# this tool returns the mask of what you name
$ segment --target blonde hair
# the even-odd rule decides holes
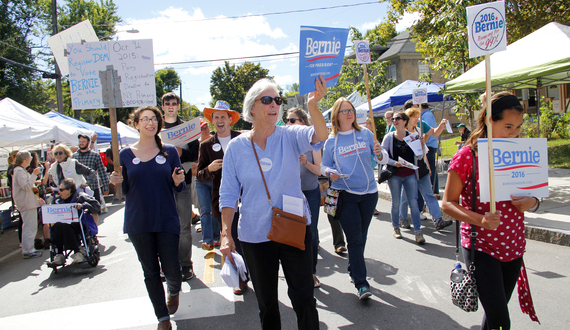
[[[332,131],[333,135],[337,135],[339,133],[340,125],[338,118],[340,110],[341,107],[343,102],[348,102],[354,111],[354,121],[352,122],[352,126],[355,130],[360,131],[361,131],[361,127],[357,124],[356,111],[352,103],[345,97],[340,97],[340,98],[336,100],[331,110],[331,123]]]
[[[55,152],[61,149],[67,156],[68,157],[72,157],[72,153],[70,149],[70,148],[65,145],[60,143],[61,144],[56,145],[52,150],[52,152],[54,155],[55,157]]]

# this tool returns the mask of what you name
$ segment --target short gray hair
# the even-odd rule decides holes
[[[251,111],[255,103],[255,100],[266,90],[272,88],[275,92],[279,94],[279,87],[272,79],[266,78],[262,78],[255,83],[249,90],[246,95],[244,99],[242,113],[243,119],[248,122],[253,123],[254,119],[251,113]],[[283,118],[283,104],[279,108],[278,118]]]

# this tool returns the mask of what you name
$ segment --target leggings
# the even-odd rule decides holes
[[[509,330],[511,326],[508,308],[508,304],[517,282],[521,268],[523,259],[522,257],[508,262],[503,262],[483,252],[475,251],[475,276],[480,302],[485,312],[480,330]],[[471,260],[470,249],[463,248],[463,253],[466,265],[471,265]]]

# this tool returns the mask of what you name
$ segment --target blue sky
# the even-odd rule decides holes
[[[193,2],[185,1],[113,0],[118,7],[118,13],[125,23],[117,27],[119,40],[140,39],[153,39],[155,69],[160,69],[167,66],[172,67],[179,73],[183,84],[182,92],[184,100],[203,109],[211,99],[209,91],[211,72],[224,62],[212,62],[195,64],[155,65],[161,63],[221,59],[293,52],[299,49],[299,29],[301,25],[347,28],[353,26],[364,32],[385,19],[387,6],[383,3],[377,3],[348,7],[278,15],[245,17],[251,15],[365,3],[368,0],[331,0],[324,2],[314,2],[293,0],[287,1],[207,1]],[[284,89],[289,85],[298,81],[298,55],[250,61],[270,70],[269,74],[275,77],[276,82]],[[406,15],[397,29],[401,30],[410,25],[410,18]],[[123,32],[132,28],[139,30],[137,34]],[[243,59],[231,63],[242,64]],[[207,20],[213,18],[227,18],[225,19]]]

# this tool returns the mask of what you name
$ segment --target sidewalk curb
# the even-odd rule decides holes
[[[553,244],[565,246],[570,246],[570,235],[562,232],[543,228],[526,225],[525,228],[525,238],[533,240]],[[391,201],[391,197],[390,193],[383,191],[378,191],[379,198],[389,201]],[[444,219],[449,220],[456,220],[454,219],[442,211],[441,212]]]

